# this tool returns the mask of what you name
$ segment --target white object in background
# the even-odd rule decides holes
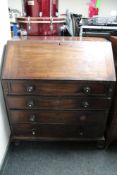
[[[16,23],[16,18],[21,16],[21,12],[16,9],[10,9],[9,13],[10,21],[10,22],[15,23]]]
[[[33,6],[34,6],[34,0],[29,0],[28,3],[28,5]]]
[[[20,35],[23,36],[27,36],[27,31],[22,29],[20,31]]]
[[[110,13],[110,16],[117,16],[117,11],[116,10],[112,10]]]
[[[59,17],[59,12],[56,12],[56,16]]]
[[[40,12],[39,15],[39,17],[42,17],[42,12]]]

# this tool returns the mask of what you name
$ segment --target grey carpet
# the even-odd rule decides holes
[[[113,147],[109,147],[111,148],[107,151],[103,150],[97,150],[95,145],[91,144],[83,143],[85,144],[73,143],[56,143],[50,142],[52,143],[28,142],[23,142],[18,146],[13,146],[4,171],[3,175],[117,175],[117,145]]]

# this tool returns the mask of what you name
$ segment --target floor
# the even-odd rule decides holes
[[[111,145],[111,147],[106,151],[104,150],[100,150],[96,149],[96,145],[95,144],[85,143],[78,143],[74,142],[70,143],[66,142],[64,143],[50,142],[52,143],[44,142],[23,142],[19,144],[21,145],[15,146],[13,145],[10,152],[6,165],[4,170],[3,175],[117,175],[117,144]]]

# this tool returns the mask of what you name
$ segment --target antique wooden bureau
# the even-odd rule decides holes
[[[103,140],[106,126],[112,97],[116,80],[111,44],[110,42],[103,40],[98,40],[89,39],[89,42],[85,39],[73,41],[59,39],[53,40],[46,40],[48,41],[37,40],[15,41],[8,41],[7,47],[4,58],[2,73],[2,84],[11,130],[11,138],[13,141],[20,140],[97,140],[98,142]]]

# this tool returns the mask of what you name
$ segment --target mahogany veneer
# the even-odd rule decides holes
[[[10,124],[12,133],[12,139],[15,140],[86,140],[102,140],[106,126],[112,97],[116,80],[111,44],[110,42],[101,39],[85,38],[81,40],[81,38],[55,38],[46,40],[41,38],[40,40],[34,39],[35,40],[17,41],[9,41],[6,48],[2,73],[2,85]]]

